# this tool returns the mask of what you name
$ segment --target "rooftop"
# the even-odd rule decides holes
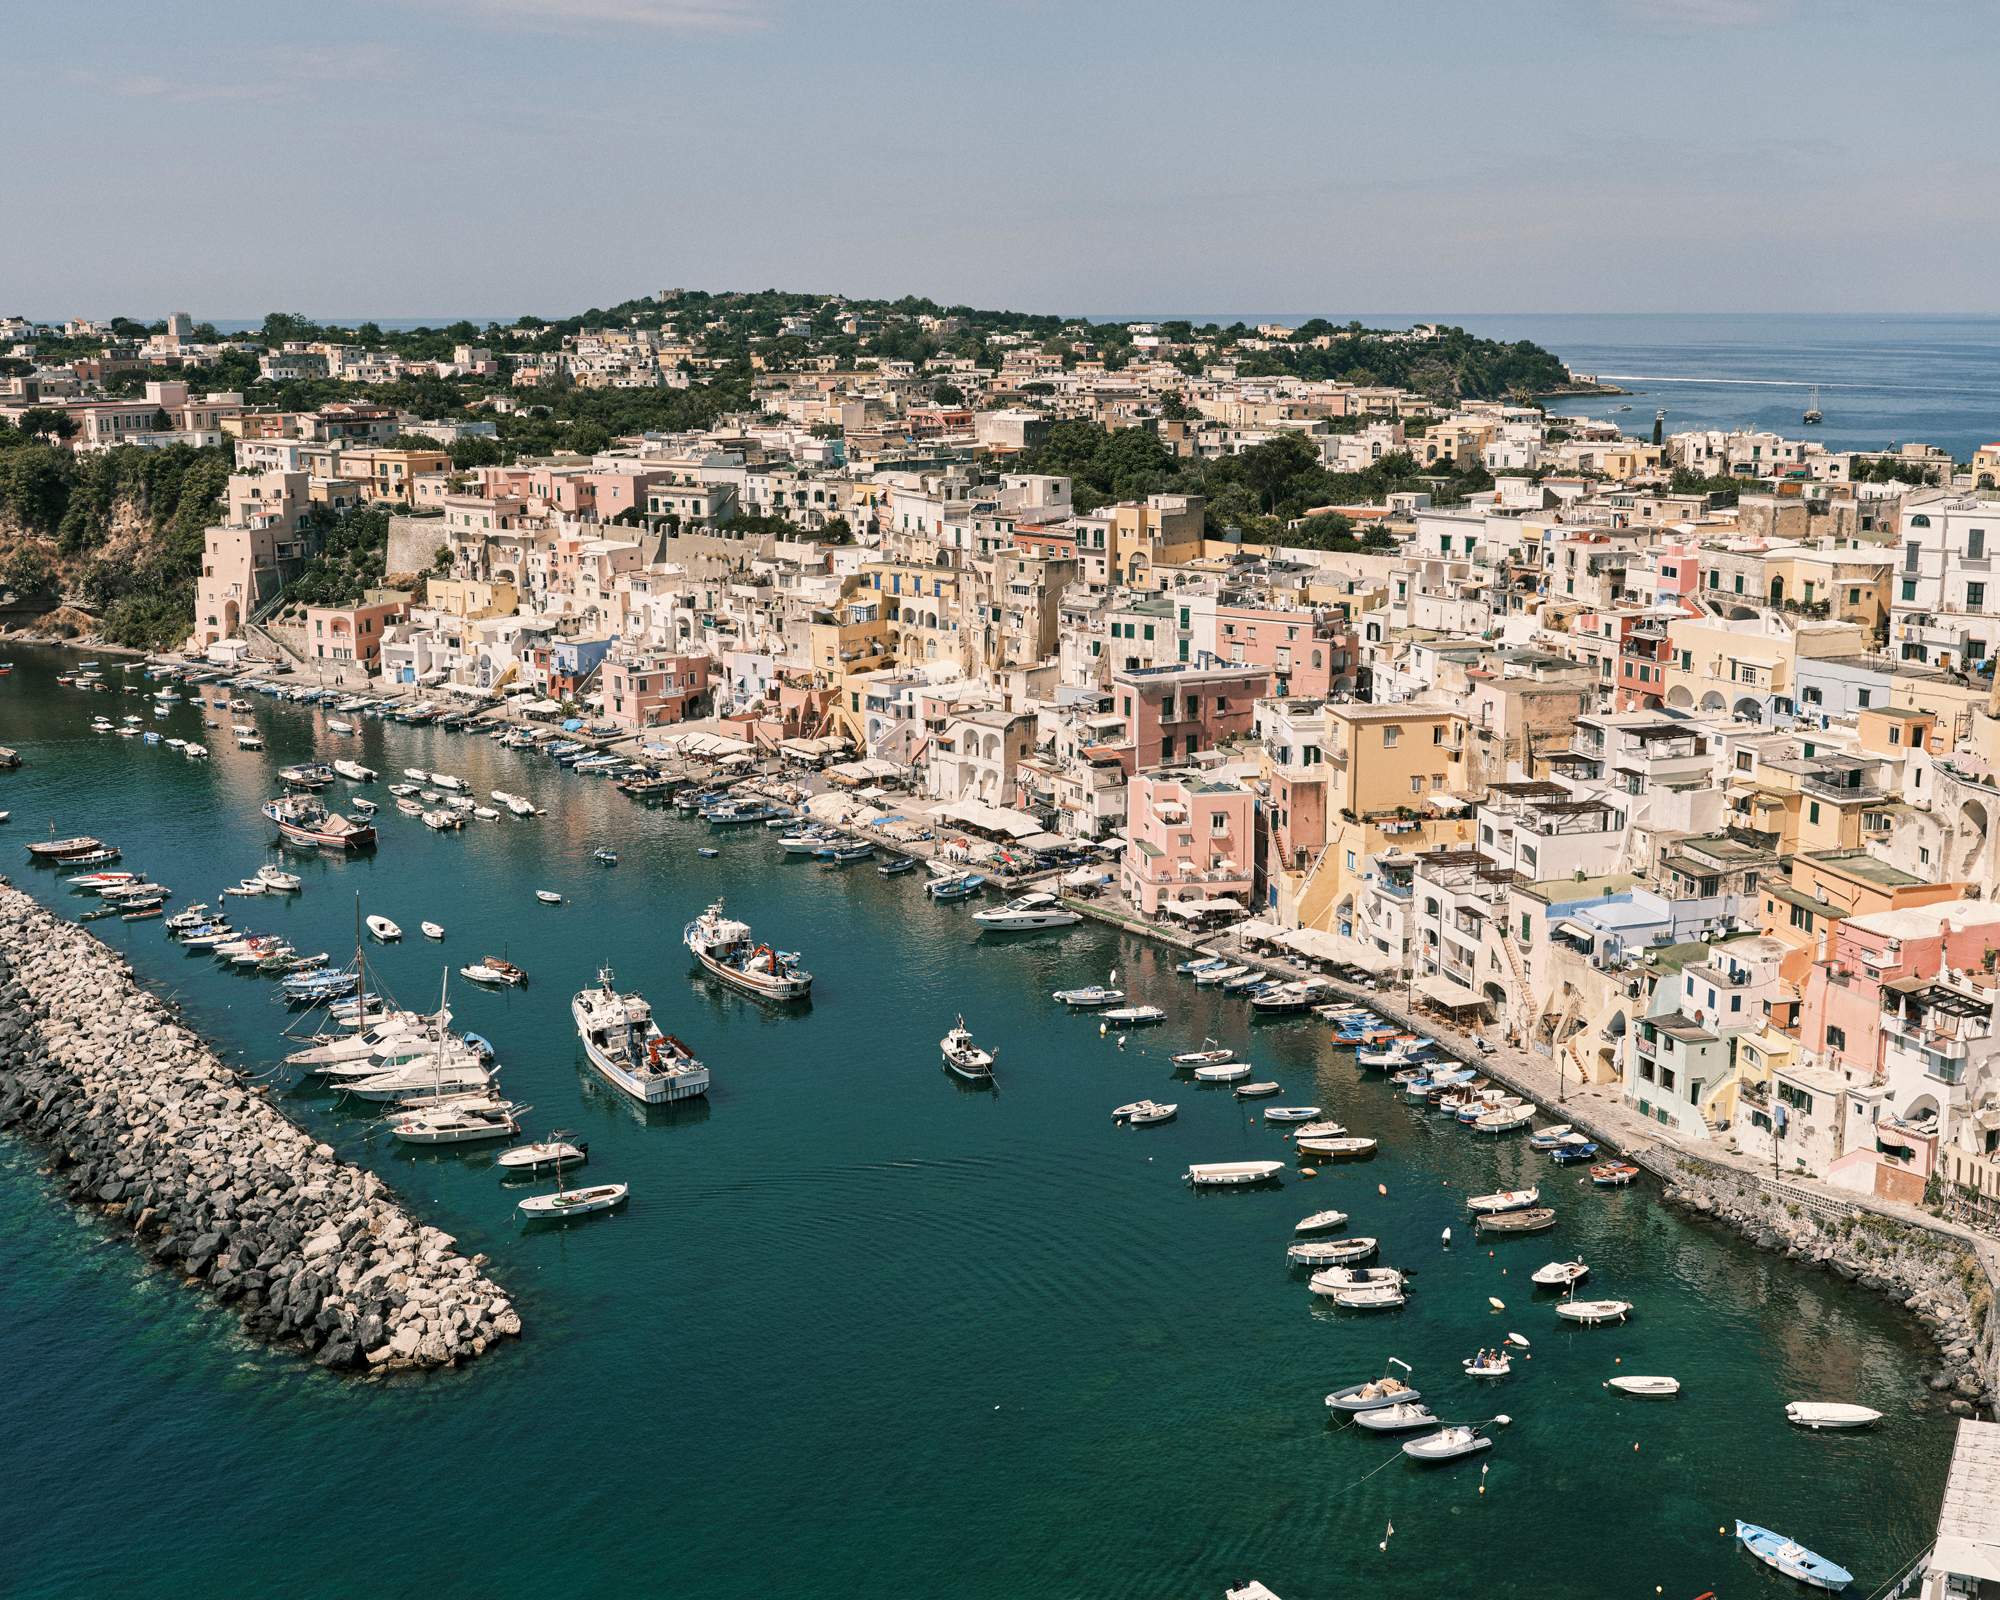
[[[1896,867],[1862,850],[1855,849],[1821,852],[1804,852],[1801,858],[1814,865],[1884,888],[1897,888],[1923,884],[1926,880]]]

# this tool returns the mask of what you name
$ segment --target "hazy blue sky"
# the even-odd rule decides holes
[[[2000,117],[1991,11],[1966,0],[939,0],[98,0],[89,6],[10,6],[1,61],[0,313],[239,316],[283,308],[321,316],[560,313],[671,285],[833,289],[1055,311],[1993,310],[2000,276]]]

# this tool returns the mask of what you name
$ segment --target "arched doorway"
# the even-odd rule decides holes
[[[1760,702],[1752,696],[1738,698],[1733,708],[1733,713],[1737,718],[1754,723],[1760,722],[1762,717],[1762,707]]]
[[[1785,587],[1783,576],[1772,576],[1769,587],[1769,602],[1771,606],[1777,607],[1783,604]]]

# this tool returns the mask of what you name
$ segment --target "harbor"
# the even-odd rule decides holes
[[[23,1378],[0,1408],[19,1435],[57,1392],[74,1420],[52,1447],[61,1470],[116,1434],[142,1463],[90,1506],[30,1485],[23,1512],[57,1533],[29,1550],[28,1593],[147,1559],[157,1593],[252,1591],[325,1571],[353,1584],[513,1587],[547,1564],[592,1582],[607,1547],[714,1595],[900,1587],[961,1592],[1215,1593],[1250,1571],[1288,1598],[1365,1583],[1390,1596],[1465,1591],[1503,1570],[1545,1579],[1552,1505],[1622,1536],[1584,1554],[1593,1592],[1789,1593],[1732,1535],[1743,1518],[1836,1558],[1866,1594],[1930,1542],[1954,1432],[1946,1398],[1926,1389],[1927,1340],[1885,1302],[1664,1210],[1653,1180],[1603,1190],[1513,1135],[1485,1138],[1416,1104],[1309,1011],[1269,1016],[1173,970],[1185,952],[1092,920],[1005,932],[972,921],[1008,894],[941,903],[910,876],[788,855],[775,832],[636,805],[609,783],[464,732],[361,718],[353,735],[328,734],[326,709],[253,701],[260,750],[220,740],[205,762],[87,728],[104,703],[54,686],[60,654],[23,650],[5,693],[5,737],[26,762],[5,780],[17,885],[69,918],[92,905],[23,849],[55,829],[116,843],[126,866],[197,900],[281,860],[301,889],[237,903],[236,921],[345,960],[358,908],[404,930],[366,959],[403,1004],[430,1006],[448,966],[454,1024],[491,1040],[529,1136],[588,1144],[588,1181],[629,1184],[629,1205],[552,1231],[524,1226],[492,1154],[411,1149],[280,1064],[289,1014],[265,983],[182,950],[155,920],[92,926],[273,1102],[489,1266],[520,1308],[524,1337],[434,1384],[446,1403],[318,1373],[279,1352],[247,1350],[217,1310],[152,1272],[99,1223],[76,1224],[26,1148],[0,1146],[1,1271],[35,1287],[9,1331]],[[331,810],[417,769],[527,798],[535,811],[444,832],[384,805],[372,851],[283,851],[263,814],[282,768],[340,755],[383,776],[321,793]],[[591,1067],[570,1010],[606,966],[710,1072],[706,1095],[647,1108]],[[1328,1418],[1327,1393],[1380,1375],[1398,1357],[1442,1422],[1511,1417],[1473,1462],[1421,1467],[1390,1437]],[[340,1462],[281,1555],[177,1517],[167,1488],[194,1449],[251,1517],[312,1452]],[[1333,1207],[1406,1282],[1400,1307],[1365,1313],[1335,1305],[1286,1259],[1300,1218]],[[683,930],[717,901],[775,955],[794,952],[812,977],[810,1003],[773,1004],[697,965]],[[511,1555],[371,1546],[354,1532],[387,1491],[451,1525],[504,1516],[538,1536]],[[670,1518],[593,1478],[532,1462],[495,1474],[496,1443],[546,1428],[584,1454],[648,1463]],[[1269,1108],[1309,1105],[1376,1144],[1367,1160],[1301,1163]],[[1480,1239],[1466,1201],[1537,1188],[1555,1223],[1529,1239]],[[1263,1101],[1176,1072],[1169,1058],[1213,1040],[1284,1091]],[[1579,1301],[1626,1304],[1626,1319],[1574,1323],[1532,1271],[1574,1257],[1593,1269]],[[1872,1431],[1812,1433],[1786,1420],[1798,1401],[1863,1401],[1884,1416]],[[1127,1030],[1051,998],[1100,984],[1165,1017]],[[938,1043],[958,1015],[993,1058],[989,1085],[944,1070]],[[1276,1161],[1275,1184],[1189,1186],[1190,1167]],[[492,955],[529,971],[528,986],[475,987],[458,970]],[[1111,1111],[1146,1098],[1178,1104],[1172,1119],[1120,1127]],[[1671,1399],[1606,1389],[1639,1374],[1673,1374]],[[199,738],[200,710],[183,703],[157,722],[163,734]],[[1463,1366],[1519,1334],[1497,1381]],[[1095,1531],[1080,1542],[1065,1511],[1087,1486]],[[746,1548],[746,1510],[791,1535]],[[369,1445],[389,1426],[407,1442],[387,1457]],[[134,1419],[123,1397],[144,1389],[155,1414]],[[911,1517],[950,1492],[951,1518]]]

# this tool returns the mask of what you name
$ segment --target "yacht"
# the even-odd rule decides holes
[[[747,924],[725,916],[723,902],[718,899],[684,929],[684,941],[702,968],[723,982],[759,999],[786,1002],[808,998],[814,978],[800,964],[799,955],[758,943]]]
[[[401,939],[402,933],[401,927],[387,917],[376,915],[371,915],[365,919],[369,934],[379,942],[393,942]]]
[[[943,1065],[955,1075],[970,1082],[991,1082],[993,1072],[994,1054],[977,1046],[961,1015],[940,1042]]]
[[[448,1105],[414,1111],[391,1122],[390,1132],[403,1143],[428,1146],[456,1145],[509,1138],[521,1131],[519,1120],[511,1110],[489,1104],[476,1105]]]
[[[1057,896],[1037,890],[1021,896],[1000,907],[973,912],[973,919],[987,929],[998,931],[1017,931],[1069,926],[1082,921],[1081,915],[1065,907]]]
[[[649,1002],[636,992],[620,995],[614,988],[611,968],[600,968],[596,986],[579,992],[572,1001],[572,1014],[589,1063],[606,1081],[646,1105],[662,1104],[706,1095],[710,1084],[710,1072],[679,1039],[663,1034],[654,1020]]]

